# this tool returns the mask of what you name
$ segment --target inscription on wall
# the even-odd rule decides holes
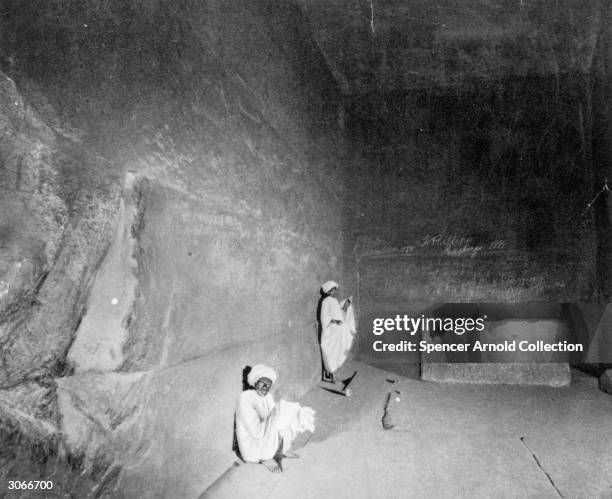
[[[482,244],[475,244],[468,238],[449,236],[428,236],[415,246],[392,247],[379,240],[366,242],[360,240],[355,247],[355,254],[359,260],[361,309],[368,309],[382,301],[404,301],[414,306],[426,307],[434,303],[455,302],[491,302],[512,303],[536,301],[575,301],[581,298],[575,288],[577,263],[547,255],[535,255],[526,251],[508,250],[505,242],[500,240]]]

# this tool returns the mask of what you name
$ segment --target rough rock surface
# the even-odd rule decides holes
[[[57,402],[62,418],[60,427],[69,449],[75,454],[83,457],[87,468],[99,461],[107,465],[118,461],[122,462],[126,454],[130,452],[130,445],[139,444],[139,439],[133,436],[134,426],[138,427],[138,417],[142,408],[144,373],[108,373],[75,375],[57,379]]]
[[[79,128],[68,134],[51,123],[61,122],[51,105],[34,112],[11,79],[0,90],[1,159],[4,165],[0,178],[8,196],[2,196],[0,255],[0,344],[2,357],[0,402],[1,416],[11,414],[21,432],[28,434],[31,422],[61,440],[72,463],[95,479],[98,493],[162,497],[195,497],[233,462],[233,414],[245,366],[265,361],[280,371],[277,394],[294,400],[314,383],[321,369],[314,321],[320,283],[330,278],[342,280],[343,143],[339,138],[333,100],[338,91],[315,46],[303,30],[306,25],[297,7],[273,2],[183,5],[191,12],[139,11],[138,26],[118,23],[126,3],[109,2],[109,10],[85,7],[90,31],[70,30],[43,22],[49,40],[73,44],[55,85],[46,81],[46,91],[57,98],[53,104],[72,109]],[[159,36],[160,17],[174,14],[182,29],[170,30],[164,51],[150,49]],[[115,56],[90,69],[97,76],[92,80],[81,63],[110,50]],[[108,30],[130,41],[131,46],[98,47]],[[18,58],[42,65],[24,44]],[[148,57],[127,63],[136,47]],[[25,31],[50,12],[29,13],[41,17],[21,26]],[[25,89],[28,79],[17,79]],[[34,65],[30,77],[39,75]]]
[[[13,80],[0,73],[0,160],[3,167],[0,171],[1,206],[0,221],[2,236],[0,243],[0,354],[1,358],[0,387],[11,387],[22,381],[58,374],[64,369],[65,352],[70,345],[83,311],[93,276],[110,240],[113,215],[116,209],[116,190],[91,174],[99,166],[95,158],[85,155],[79,142],[66,138],[40,120],[18,91]]]
[[[134,258],[135,242],[131,232],[136,213],[134,187],[134,176],[128,173],[119,205],[119,211],[117,215],[114,239],[98,272],[92,289],[87,308],[67,357],[75,372],[94,371],[105,371],[118,369],[122,365],[124,358],[123,348],[128,336],[125,320],[129,315],[135,298],[136,278],[136,263]]]
[[[441,86],[462,84],[467,80],[494,76],[561,73],[587,69],[591,63],[595,49],[595,32],[600,21],[599,2],[592,0],[576,3],[569,0],[532,2],[528,1],[506,2],[502,0],[451,0],[435,3],[424,0],[375,2],[356,4],[347,0],[299,0],[312,23],[314,36],[345,93],[367,93],[375,90],[388,92],[428,85],[433,81]]]
[[[608,369],[600,376],[599,381],[599,386],[600,390],[612,395],[612,369]]]

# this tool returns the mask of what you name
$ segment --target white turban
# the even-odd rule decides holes
[[[338,288],[338,284],[334,281],[326,281],[321,287],[322,291],[325,293],[329,293],[329,291],[335,287],[336,288]]]
[[[270,367],[263,364],[254,365],[248,375],[247,380],[250,386],[255,386],[258,380],[264,377],[270,379],[273,383],[277,380],[277,375],[275,371]]]

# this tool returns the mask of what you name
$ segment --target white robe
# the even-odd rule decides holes
[[[297,435],[306,430],[313,432],[315,411],[308,407],[303,407],[298,403],[293,403],[281,399],[277,405],[269,392],[264,398],[254,390],[246,390],[241,393],[238,399],[236,409],[236,435],[241,455],[246,462],[258,462],[273,458],[279,446],[280,438],[283,442],[282,452],[286,453]]]
[[[335,297],[328,296],[322,301],[320,316],[322,332],[321,333],[321,346],[323,359],[326,369],[329,373],[333,373],[339,369],[347,359],[356,331],[353,309],[352,305],[347,308],[346,312],[342,310],[341,305]],[[340,320],[343,324],[335,324],[331,320]]]

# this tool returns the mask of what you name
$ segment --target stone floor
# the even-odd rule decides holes
[[[285,460],[283,474],[271,474],[262,465],[242,464],[233,467],[204,493],[202,497],[225,498],[247,497],[265,498],[458,497],[545,497],[612,498],[612,396],[599,392],[596,380],[573,370],[572,386],[564,388],[446,384],[431,383],[403,377],[364,364],[352,363],[346,370],[357,369],[359,373],[352,385],[352,396],[347,398],[333,394],[316,387],[305,396],[301,403],[317,409],[317,430],[300,451],[301,459]],[[384,404],[388,393],[395,390],[401,392],[400,400],[393,412],[395,428],[383,431],[381,424]]]

